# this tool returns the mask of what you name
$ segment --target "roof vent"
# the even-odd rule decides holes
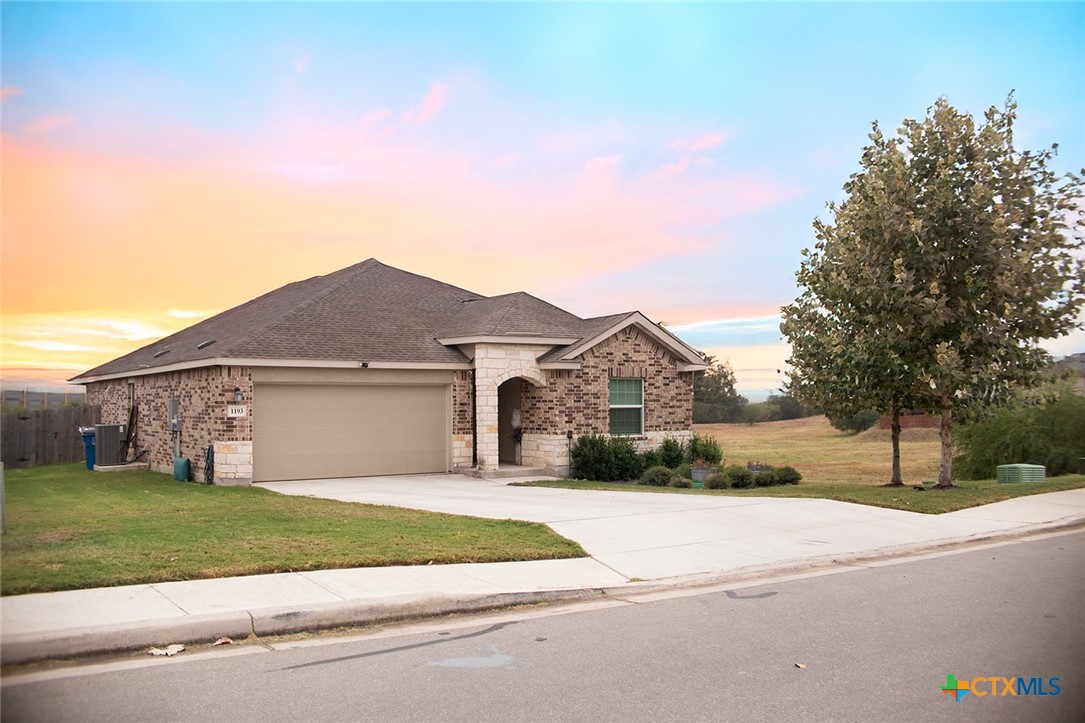
[[[216,343],[217,340],[213,339],[211,340],[207,340],[202,342],[198,344],[196,348],[199,350],[201,350],[212,345]]]
[[[153,358],[158,358],[164,356],[164,355],[169,353],[170,349],[164,349],[166,350],[161,350],[153,354]]]

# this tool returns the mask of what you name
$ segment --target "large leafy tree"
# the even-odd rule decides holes
[[[695,423],[730,422],[740,421],[748,400],[737,392],[735,387],[736,379],[730,363],[726,360],[717,360],[713,357],[708,356],[709,368],[704,372],[697,375],[694,382],[694,397],[693,414]]]
[[[953,417],[1008,399],[1016,388],[1033,384],[1050,359],[1038,342],[1068,333],[1075,326],[1085,295],[1085,272],[1077,252],[1085,247],[1081,175],[1058,175],[1048,167],[1056,148],[1037,153],[1014,148],[1015,103],[1011,95],[1003,109],[990,108],[981,125],[940,98],[921,121],[905,120],[897,138],[886,139],[875,126],[859,172],[845,186],[849,198],[838,207],[832,205],[833,223],[815,222],[819,240],[814,252],[807,254],[797,276],[803,291],[796,303],[784,309],[783,331],[792,342],[792,388],[829,409],[856,399],[887,412],[904,406],[941,415],[942,451],[938,487],[952,486]]]
[[[918,367],[908,362],[908,351],[912,343],[909,301],[904,289],[898,284],[899,262],[909,243],[906,232],[910,190],[906,162],[900,151],[901,139],[887,139],[875,123],[862,157],[862,169],[843,186],[848,198],[840,204],[828,204],[834,222],[813,221],[817,240],[814,251],[804,250],[804,260],[796,276],[803,291],[793,304],[783,307],[781,330],[791,341],[789,387],[802,402],[824,409],[831,418],[850,416],[864,409],[874,409],[891,417],[892,463],[890,486],[903,485],[900,460],[900,416],[902,409],[923,406],[917,398],[924,391],[917,381]]]

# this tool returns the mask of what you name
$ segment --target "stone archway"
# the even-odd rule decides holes
[[[538,368],[536,357],[546,349],[526,349],[510,345],[480,345],[476,347],[475,361],[476,377],[476,419],[478,468],[485,470],[496,470],[501,460],[501,443],[502,427],[507,425],[511,436],[511,414],[508,420],[501,419],[499,389],[506,383],[515,379],[524,380],[536,386],[546,386],[545,374]]]

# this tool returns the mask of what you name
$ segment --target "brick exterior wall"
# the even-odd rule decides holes
[[[167,400],[177,398],[182,419],[181,455],[190,459],[194,479],[203,480],[207,445],[216,443],[216,460],[219,460],[219,444],[252,441],[253,392],[250,369],[243,367],[216,366],[182,371],[133,377],[129,383],[123,379],[86,384],[88,404],[98,404],[102,410],[102,424],[127,424],[129,417],[129,384],[132,384],[139,416],[136,428],[138,449],[147,451],[139,460],[148,462],[155,471],[172,474],[175,445],[174,436],[168,429]],[[234,387],[241,387],[249,417],[227,417],[227,406],[234,401]],[[216,479],[225,474],[224,481],[236,480],[243,483],[244,467],[219,469],[216,464]],[[251,443],[248,478],[251,482]],[[240,462],[235,452],[231,462]]]
[[[576,437],[585,434],[609,434],[609,381],[611,377],[644,378],[644,435],[633,442],[642,448],[655,447],[667,436],[685,441],[690,435],[692,423],[693,373],[677,371],[678,359],[635,327],[628,327],[584,352],[579,370],[540,370],[535,359],[546,349],[508,345],[479,345],[475,360],[478,377],[479,466],[485,469],[496,469],[497,449],[497,386],[507,379],[521,376],[521,405],[523,430],[522,463],[524,467],[549,467],[560,473],[568,472],[568,431]],[[453,386],[454,463],[458,468],[470,465],[470,381],[458,379]]]
[[[540,370],[536,359],[549,349],[541,345],[479,344],[475,350],[475,371],[457,371],[452,382],[452,455],[454,468],[470,468],[475,440],[472,435],[472,378],[474,374],[477,403],[478,467],[495,470],[498,458],[498,387],[508,379],[521,378],[521,405],[523,429],[522,460],[524,467],[549,467],[559,472],[568,470],[568,430],[575,435],[609,433],[609,379],[615,377],[644,379],[644,435],[633,441],[640,447],[656,446],[664,437],[688,438],[692,424],[693,373],[678,372],[676,357],[634,327],[628,327],[583,353],[579,370]],[[181,456],[190,458],[194,479],[204,480],[206,446],[215,443],[215,482],[221,484],[246,484],[252,477],[252,415],[258,412],[258,400],[254,403],[251,369],[240,367],[218,366],[87,384],[87,403],[101,406],[103,423],[128,423],[131,391],[139,408],[138,449],[147,451],[143,458],[156,471],[172,474],[175,443],[167,422],[167,399],[178,399],[182,419]],[[233,402],[235,387],[241,387],[248,417],[227,418],[227,406]]]
[[[471,468],[473,460],[473,434],[472,379],[473,371],[460,371],[455,374],[452,386],[452,446],[453,468]]]
[[[582,367],[576,370],[547,370],[546,386],[535,386],[525,382],[522,393],[524,434],[550,434],[572,431],[574,436],[609,433],[609,381],[611,377],[644,378],[644,433],[668,431],[689,431],[692,424],[693,373],[677,372],[677,360],[654,341],[631,326],[585,352],[581,357]]]

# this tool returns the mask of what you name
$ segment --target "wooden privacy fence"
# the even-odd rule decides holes
[[[75,407],[4,412],[0,424],[0,456],[6,468],[17,468],[48,464],[72,463],[84,460],[84,440],[78,430],[79,426],[93,426],[100,421],[100,407],[83,405]]]

